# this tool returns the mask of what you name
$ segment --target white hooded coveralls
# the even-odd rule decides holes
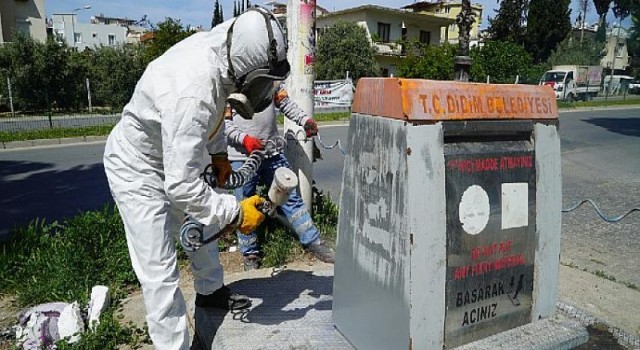
[[[235,88],[227,74],[227,33],[233,19],[215,27],[212,31],[197,33],[180,42],[150,64],[137,84],[133,96],[122,112],[122,117],[108,138],[104,156],[104,165],[111,191],[124,223],[129,251],[133,267],[142,287],[147,313],[146,317],[151,338],[156,349],[189,349],[185,300],[180,290],[175,244],[185,213],[206,226],[205,238],[233,221],[239,212],[239,204],[233,195],[217,194],[199,176],[206,163],[207,153],[225,152],[223,113],[227,97]],[[238,17],[234,27],[231,48],[231,60],[238,77],[268,64],[266,23],[262,15],[253,10]],[[222,286],[223,274],[216,242],[188,254],[195,280],[194,287],[197,293],[209,295]],[[284,59],[286,55],[283,35],[272,20],[275,38],[278,42],[278,57]]]

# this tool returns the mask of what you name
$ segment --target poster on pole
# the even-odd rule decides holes
[[[350,110],[354,95],[355,88],[351,79],[347,79],[343,80],[317,81],[314,82],[314,109],[317,111],[346,111]]]

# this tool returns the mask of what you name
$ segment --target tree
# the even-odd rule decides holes
[[[397,76],[405,78],[413,78],[437,80],[452,80],[454,77],[454,58],[458,53],[458,47],[449,44],[445,44],[441,46],[426,46],[417,42],[411,42],[406,44],[407,57],[398,64]]]
[[[222,13],[222,9],[219,4],[219,0],[215,0],[214,6],[214,10],[212,20],[212,28],[221,23],[224,21]]]
[[[142,47],[135,45],[129,45],[120,47],[103,47],[97,50],[91,55],[89,72],[92,83],[92,96],[95,103],[108,106],[115,110],[119,110],[130,100],[136,85],[142,74],[146,65],[141,54]]]
[[[169,17],[168,17],[162,22],[158,23],[154,31],[154,37],[146,47],[145,50],[145,62],[148,63],[161,55],[172,46],[194,33],[194,31],[183,28],[180,20],[175,20]]]
[[[376,49],[369,43],[365,29],[357,24],[352,22],[338,22],[334,26],[327,28],[325,32],[318,38],[317,45],[317,52],[315,66],[316,78],[320,80],[343,79],[348,71],[355,81],[361,77],[376,76],[380,74],[380,69],[375,59]]]
[[[512,42],[492,41],[487,41],[483,47],[474,47],[471,51],[471,56],[474,63],[471,68],[472,81],[485,82],[488,75],[492,83],[515,83],[516,77],[520,76],[520,81],[524,81],[529,83],[536,82],[540,78],[546,67],[537,67],[533,65],[533,61],[531,55],[520,45]]]
[[[640,6],[635,6],[637,7],[632,8],[631,17],[632,21],[632,25],[630,29],[630,36],[628,41],[629,45],[629,53],[633,58],[632,62],[633,72],[634,76],[638,79],[640,79]]]
[[[560,65],[600,65],[604,44],[593,39],[587,38],[580,42],[569,35],[564,41],[560,43],[552,53],[547,62],[549,66]]]
[[[526,45],[527,50],[532,56],[535,62],[542,62],[546,61],[558,44],[564,40],[571,31],[570,8],[570,4],[571,0],[530,0],[527,20]]]
[[[509,41],[521,44],[524,44],[525,40],[525,29],[528,7],[528,0],[502,0],[500,7],[496,12],[497,13],[495,17],[489,19],[488,32],[492,40],[505,41]]]
[[[599,19],[598,24],[599,28],[603,26],[606,20],[606,17],[608,13],[610,6],[612,0],[593,0],[594,6],[599,17]]]
[[[579,17],[579,21],[581,32],[581,36],[580,40],[583,41],[584,39],[584,32],[586,19],[590,10],[591,4],[590,0],[579,0],[579,6],[580,12]]]
[[[616,18],[620,19],[620,21],[628,17],[631,13],[634,7],[640,6],[638,3],[638,0],[614,0],[613,12]]]

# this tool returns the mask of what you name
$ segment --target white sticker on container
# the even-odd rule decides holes
[[[477,185],[473,185],[465,190],[460,201],[459,208],[459,219],[465,232],[472,235],[476,235],[482,232],[488,223],[490,212],[489,198],[485,190],[481,187]]]
[[[501,229],[506,229],[524,227],[528,226],[528,193],[529,183],[503,183],[502,186],[501,206],[502,218]]]

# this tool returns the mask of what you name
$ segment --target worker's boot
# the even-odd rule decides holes
[[[247,296],[239,294],[232,293],[230,289],[226,286],[223,286],[211,294],[207,295],[199,294],[196,295],[195,305],[198,307],[207,308],[211,308],[213,307],[228,310],[235,310],[248,308],[251,304],[251,300]]]
[[[244,271],[247,271],[259,269],[261,260],[259,256],[255,254],[251,254],[249,255],[243,256],[243,261]]]
[[[318,259],[323,262],[328,263],[334,263],[335,259],[335,253],[333,249],[328,246],[322,241],[318,239],[318,240],[305,247],[306,251],[312,254]]]

